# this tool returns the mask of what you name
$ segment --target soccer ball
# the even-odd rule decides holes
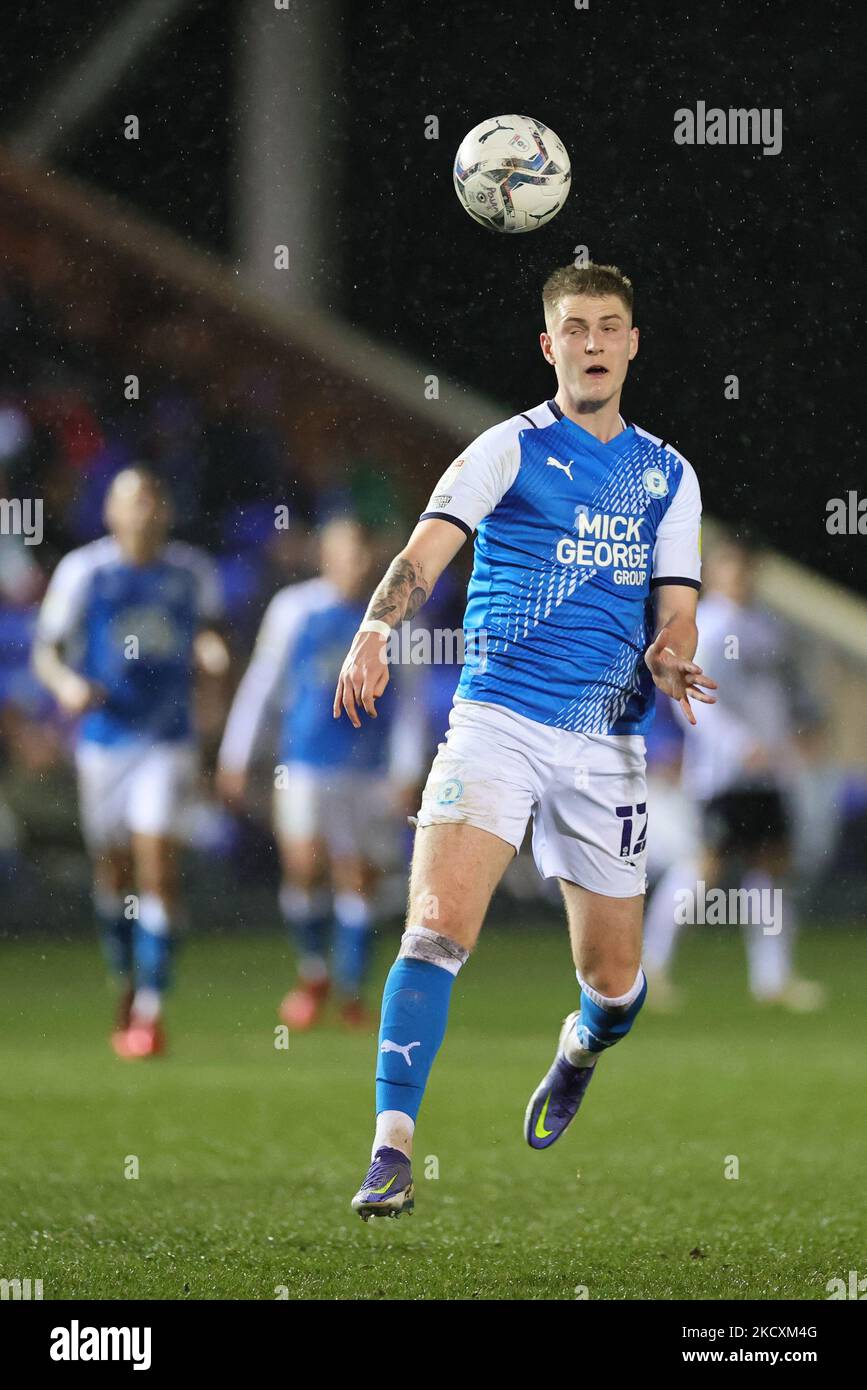
[[[454,166],[454,184],[459,201],[471,217],[490,230],[515,233],[532,231],[552,219],[562,206],[569,192],[571,180],[570,160],[565,148],[555,133],[541,122],[527,116],[505,115],[483,121],[469,132],[459,147]]]

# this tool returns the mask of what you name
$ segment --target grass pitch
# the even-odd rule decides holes
[[[0,1146],[0,1277],[42,1279],[45,1298],[248,1299],[557,1299],[592,1298],[827,1298],[826,1281],[863,1267],[867,1221],[863,1196],[867,1016],[863,1007],[867,933],[829,929],[803,937],[801,970],[828,983],[832,1004],[812,1018],[759,1009],[745,995],[742,945],[736,934],[697,929],[685,943],[677,975],[687,994],[681,1013],[666,1018],[643,1012],[630,1038],[603,1059],[580,1115],[566,1136],[547,1153],[530,1152],[520,1133],[525,1102],[550,1060],[560,1021],[577,997],[564,934],[541,926],[521,932],[488,930],[455,989],[449,1033],[434,1071],[417,1133],[415,1215],[364,1225],[348,1207],[369,1158],[375,1037],[347,1035],[332,1024],[275,1049],[275,1006],[291,977],[281,936],[198,937],[186,946],[168,1019],[171,1056],[146,1063],[119,1063],[106,1046],[111,1006],[94,944],[46,941],[5,943]],[[396,935],[380,944],[377,985],[394,954]]]

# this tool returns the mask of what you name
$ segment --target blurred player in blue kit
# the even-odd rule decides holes
[[[196,784],[198,760],[193,718],[193,700],[196,668],[220,675],[229,659],[221,637],[214,628],[222,609],[216,568],[202,550],[169,540],[170,506],[157,479],[143,467],[132,467],[116,475],[107,495],[104,515],[109,534],[64,556],[54,573],[39,615],[34,653],[34,669],[65,712],[79,719],[76,753],[82,831],[92,860],[94,903],[106,956],[120,984],[120,1002],[112,1042],[117,1055],[130,1060],[163,1052],[162,999],[171,981],[173,952],[180,907],[177,853],[183,818]]]
[[[377,725],[357,737],[347,723],[336,724],[331,715],[331,698],[345,651],[363,617],[374,552],[371,539],[356,519],[342,518],[329,521],[320,533],[321,575],[278,591],[266,611],[251,660],[233,702],[219,756],[218,787],[229,804],[238,805],[246,795],[250,764],[269,709],[277,711],[280,723],[274,785],[273,823],[281,864],[280,909],[297,950],[298,983],[281,1002],[280,1017],[293,1031],[307,1030],[318,1021],[333,986],[344,1023],[354,1027],[368,1024],[362,996],[370,959],[375,871],[394,837],[397,806],[405,810],[421,776],[425,722],[405,680],[380,703]]]
[[[557,1141],[576,1114],[602,1054],[630,1032],[646,994],[641,955],[647,824],[644,735],[653,718],[655,687],[678,702],[692,723],[691,699],[711,703],[714,684],[693,660],[700,572],[700,492],[692,467],[668,444],[625,420],[619,411],[622,386],[639,346],[631,284],[615,267],[569,267],[554,272],[543,288],[545,323],[539,345],[557,377],[556,396],[484,432],[453,462],[436,486],[418,525],[376,590],[342,667],[332,712],[361,728],[361,711],[372,717],[389,681],[386,638],[394,627],[420,610],[445,567],[475,532],[474,562],[464,623],[468,654],[456,692],[448,733],[431,767],[418,816],[405,934],[384,988],[376,1081],[376,1123],[370,1168],[351,1205],[364,1219],[413,1209],[411,1154],[416,1117],[446,1025],[452,985],[478,937],[492,894],[533,820],[533,852],[541,875],[560,880],[581,1000],[563,1024],[552,1064],[525,1107],[524,1134],[532,1149],[545,1149]]]

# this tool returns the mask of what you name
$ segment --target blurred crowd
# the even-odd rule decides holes
[[[0,537],[0,862],[8,872],[27,872],[36,856],[46,873],[78,856],[71,727],[30,671],[30,652],[39,605],[51,573],[63,554],[104,534],[103,505],[110,482],[123,467],[140,460],[161,478],[173,503],[175,536],[207,549],[219,566],[225,607],[225,627],[235,663],[226,681],[203,681],[198,704],[205,766],[200,812],[190,836],[202,851],[225,857],[249,849],[244,836],[216,803],[209,775],[233,689],[242,672],[267,602],[281,586],[311,577],[317,564],[317,526],[331,516],[351,514],[378,528],[383,569],[396,548],[394,538],[409,526],[412,514],[364,440],[335,451],[333,431],[311,418],[287,420],[268,376],[240,364],[218,391],[200,385],[197,374],[178,369],[178,353],[166,354],[172,369],[140,383],[141,400],[119,399],[117,367],[100,347],[100,334],[67,335],[52,308],[17,281],[0,286],[0,498],[43,499],[42,538],[37,545],[14,533]],[[422,696],[429,709],[431,747],[444,727],[458,671],[452,666],[425,672]],[[463,594],[459,575],[445,576],[425,618],[433,626],[460,627]],[[171,324],[176,348],[179,325]]]

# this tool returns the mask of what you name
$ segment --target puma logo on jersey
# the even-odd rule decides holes
[[[571,469],[574,461],[570,460],[568,464],[564,464],[558,460],[549,456],[546,462],[547,466],[553,466],[565,472],[571,481],[575,481],[572,476]]]
[[[420,1041],[415,1041],[403,1046],[397,1044],[389,1040],[384,1040],[381,1046],[381,1053],[395,1052],[401,1054],[410,1068],[412,1064],[410,1054],[411,1049],[421,1045]]]

